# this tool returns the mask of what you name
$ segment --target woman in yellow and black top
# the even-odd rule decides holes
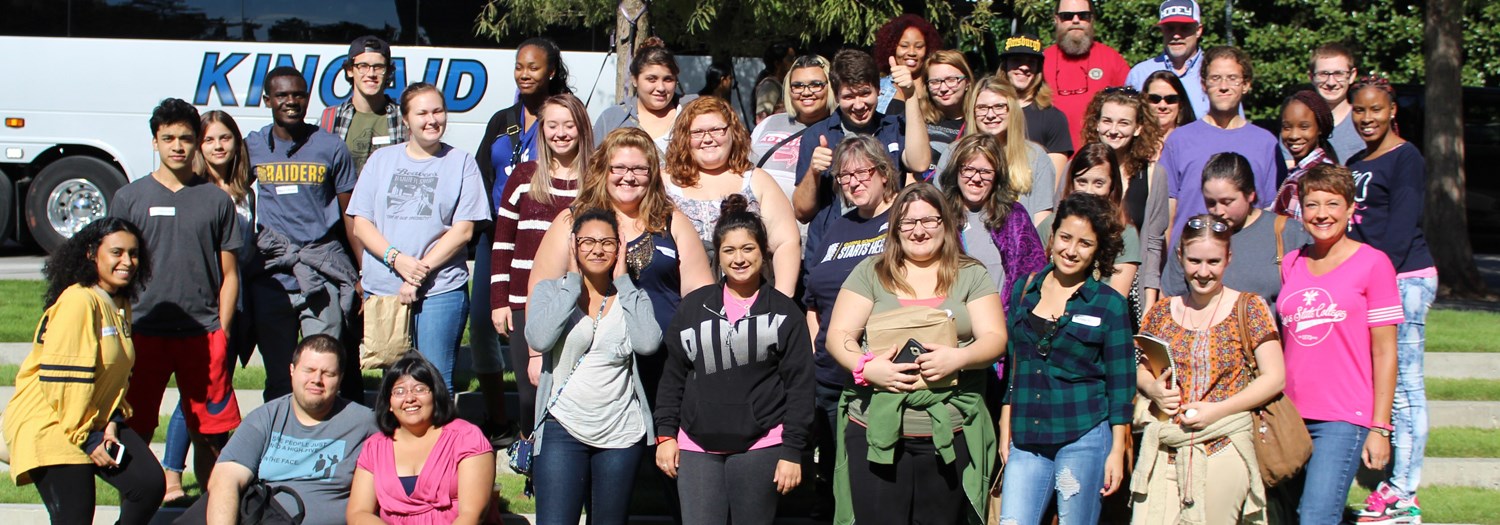
[[[93,476],[97,475],[121,491],[121,524],[145,524],[152,519],[164,493],[164,482],[159,463],[144,440],[121,423],[131,412],[124,399],[135,355],[130,339],[129,304],[149,275],[150,264],[138,228],[124,219],[102,218],[87,225],[48,259],[43,271],[48,280],[47,308],[35,332],[33,349],[22,364],[15,383],[17,388],[4,418],[3,433],[11,455],[11,475],[17,486],[34,482],[54,524],[92,523],[95,505]]]

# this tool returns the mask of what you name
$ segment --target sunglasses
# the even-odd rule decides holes
[[[1064,22],[1070,21],[1076,18],[1080,21],[1087,22],[1091,21],[1093,17],[1093,13],[1090,11],[1070,11],[1068,12],[1057,12],[1056,17],[1059,21]]]
[[[1168,104],[1175,105],[1179,104],[1182,96],[1175,94],[1167,95],[1147,94],[1146,97],[1147,101],[1152,104],[1156,104],[1164,102]]]
[[[1228,224],[1217,220],[1208,220],[1197,218],[1192,218],[1186,224],[1187,228],[1194,230],[1201,230],[1205,228],[1209,228],[1216,233],[1223,233],[1229,230]]]
[[[1140,94],[1134,87],[1128,86],[1116,86],[1105,89],[1101,92],[1104,94],[1112,94],[1119,93],[1131,96],[1136,96]]]

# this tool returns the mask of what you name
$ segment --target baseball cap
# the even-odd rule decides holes
[[[1003,57],[1011,55],[1023,55],[1040,57],[1044,56],[1042,52],[1042,43],[1036,35],[1031,33],[1018,33],[1006,39],[1003,43],[1003,50],[1000,56]]]
[[[391,57],[389,45],[382,39],[373,35],[368,35],[357,38],[351,42],[347,56],[351,60],[360,54],[368,52],[375,52],[381,54],[389,64]]]
[[[1158,25],[1169,23],[1190,23],[1201,24],[1201,9],[1195,0],[1166,0],[1160,6],[1160,19]]]

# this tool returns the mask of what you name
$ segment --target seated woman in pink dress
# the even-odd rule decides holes
[[[495,460],[490,443],[476,426],[458,418],[455,405],[438,370],[419,354],[412,352],[393,364],[382,381],[375,408],[379,432],[365,442],[357,463],[346,513],[348,523],[479,524],[492,495]]]

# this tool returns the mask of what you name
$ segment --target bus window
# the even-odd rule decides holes
[[[333,2],[298,0],[246,0],[244,4],[245,20],[255,41],[283,43],[347,43],[360,36],[373,34],[392,42],[402,41],[403,25],[392,0],[349,0]]]

